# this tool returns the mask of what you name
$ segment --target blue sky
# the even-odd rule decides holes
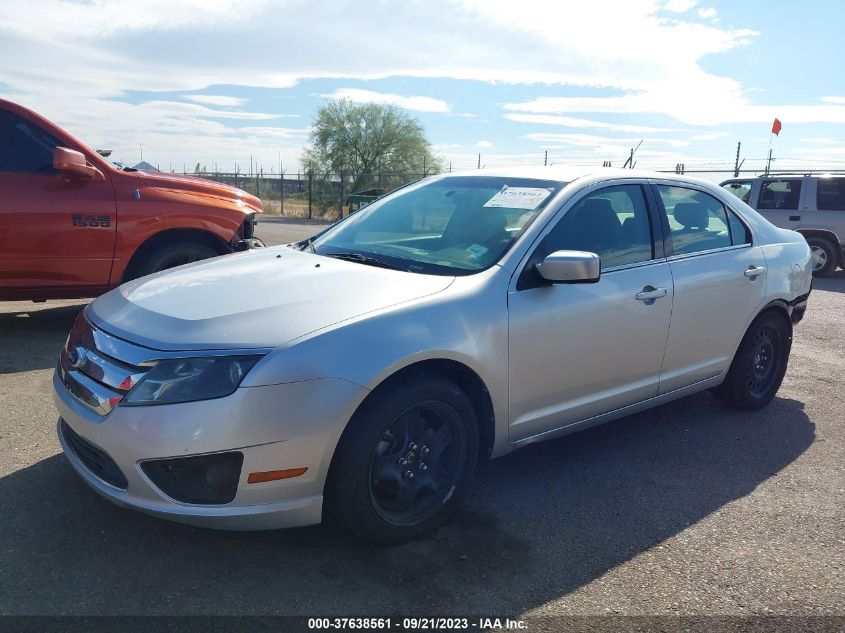
[[[775,166],[845,168],[845,83],[836,61],[845,50],[839,30],[845,18],[842,2],[712,2],[705,0],[598,0],[554,3],[537,0],[316,1],[210,0],[93,0],[89,1],[37,0],[30,3],[9,3],[0,14],[0,95],[41,112],[92,146],[113,148],[115,158],[134,164],[142,156],[168,170],[199,163],[224,170],[261,164],[265,171],[296,171],[315,111],[330,98],[397,103],[422,121],[435,152],[456,169],[475,167],[480,152],[482,165],[541,163],[546,150],[552,163],[599,165],[606,159],[621,166],[631,146],[642,141],[637,166],[654,168],[728,166],[741,139],[747,166],[760,166],[767,152],[772,120],[780,117],[784,128],[774,143]]]

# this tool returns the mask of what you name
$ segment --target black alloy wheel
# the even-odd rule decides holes
[[[337,519],[363,539],[387,543],[396,543],[420,537],[434,530],[448,518],[467,493],[478,457],[479,432],[474,404],[460,387],[446,377],[420,372],[414,372],[387,381],[373,391],[358,409],[344,430],[333,457],[324,493],[324,514],[329,520]]]
[[[429,520],[453,493],[463,473],[466,449],[466,429],[455,409],[443,402],[430,401],[415,405],[403,412],[392,421],[375,446],[370,465],[370,494],[377,512],[387,521],[395,525],[411,525]]]

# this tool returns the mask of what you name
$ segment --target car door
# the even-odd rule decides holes
[[[754,244],[751,231],[738,216],[714,196],[695,185],[667,182],[654,184],[654,191],[668,235],[667,254],[674,285],[672,319],[660,383],[660,393],[666,393],[717,376],[729,366],[746,327],[765,298],[766,264],[762,249]]]
[[[13,289],[38,288],[56,289],[64,287],[100,287],[108,285],[115,243],[116,205],[114,192],[108,173],[103,180],[87,179],[64,174],[54,170],[52,166],[53,151],[60,141],[30,121],[10,111],[0,110],[0,286]]]
[[[769,178],[761,181],[759,194],[756,209],[772,223],[779,227],[793,230],[798,228],[802,218],[802,196],[805,190],[803,177],[784,177],[782,178]]]
[[[565,205],[541,235],[512,282],[508,298],[509,322],[509,370],[510,440],[515,441],[578,422],[656,396],[669,327],[673,293],[671,273],[663,254],[661,234],[645,185],[627,180],[592,189]],[[597,253],[602,259],[602,273],[598,283],[546,284],[537,273],[534,265],[556,250],[579,250]]]

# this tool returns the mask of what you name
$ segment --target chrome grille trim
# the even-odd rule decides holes
[[[56,369],[59,379],[68,391],[72,395],[82,404],[99,415],[107,416],[123,396],[123,393],[111,390],[80,372],[73,369],[67,369],[63,362],[60,362]],[[63,353],[63,358],[67,356]]]
[[[82,346],[63,351],[63,354],[70,355],[67,362],[74,368],[106,386],[125,392],[132,388],[143,376],[146,370],[126,365],[99,353],[97,350],[88,349]]]

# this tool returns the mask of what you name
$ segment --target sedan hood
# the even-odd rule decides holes
[[[148,186],[164,189],[171,189],[204,194],[227,200],[239,201],[253,210],[260,212],[262,208],[262,203],[258,198],[242,190],[227,184],[192,176],[171,173],[150,171],[139,171],[135,174]]]
[[[277,347],[315,331],[364,314],[440,292],[448,287],[455,278],[397,271],[305,253],[282,246],[229,255],[184,266],[129,282],[97,299],[88,308],[88,319],[110,334],[153,349],[174,350]]]

